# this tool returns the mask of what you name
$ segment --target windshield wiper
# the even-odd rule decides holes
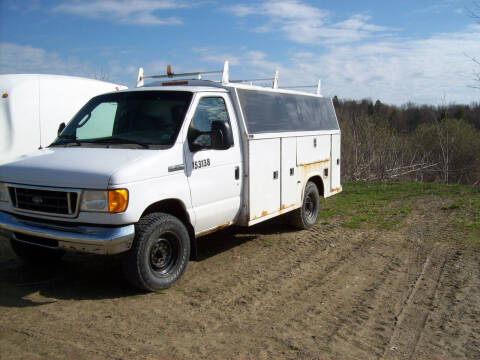
[[[126,138],[118,137],[113,137],[109,138],[103,139],[88,140],[88,142],[93,143],[100,143],[109,144],[107,143],[116,144],[133,144],[138,145],[144,148],[149,148],[149,144],[147,144],[134,140]]]
[[[66,145],[69,144],[74,143],[80,146],[82,144],[76,139],[78,138],[74,135],[58,135],[58,138],[63,139],[72,140],[74,141],[68,142],[58,143],[54,143],[50,146],[62,145]]]

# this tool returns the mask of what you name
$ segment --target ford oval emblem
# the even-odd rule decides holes
[[[33,196],[32,198],[32,202],[37,205],[39,205],[43,204],[43,198],[39,196]]]

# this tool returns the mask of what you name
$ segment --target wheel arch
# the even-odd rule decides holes
[[[306,186],[309,181],[313,182],[316,186],[321,197],[324,197],[324,183],[322,178],[318,175],[315,175],[308,178],[304,185],[304,191]],[[302,192],[302,196],[303,198],[303,194]]]
[[[188,231],[190,238],[190,260],[196,259],[197,255],[197,243],[193,226],[191,223],[190,217],[186,209],[185,204],[181,200],[177,199],[164,199],[148,206],[144,211],[141,216],[141,218],[152,213],[165,213],[174,216],[180,220],[186,227]]]

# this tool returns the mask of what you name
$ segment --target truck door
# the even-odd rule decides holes
[[[240,142],[235,114],[228,95],[223,93],[197,96],[194,101],[194,111],[189,124],[188,133],[197,132],[207,133],[211,131],[213,121],[229,122],[233,132],[234,144],[230,148],[221,150],[205,148],[197,151],[193,151],[192,141],[187,134],[184,146],[186,172],[190,188],[192,203],[195,213],[195,233],[201,233],[231,223],[235,218],[240,209],[241,197],[242,166],[241,161]]]

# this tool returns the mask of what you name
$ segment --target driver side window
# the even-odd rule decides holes
[[[200,100],[190,126],[195,129],[202,132],[208,132],[212,130],[211,125],[213,121],[220,121],[229,122],[227,111],[224,99],[220,97],[205,97]]]
[[[220,121],[229,123],[228,115],[224,99],[221,97],[203,97],[199,102],[191,122],[189,132],[189,143],[192,144],[192,138],[201,133],[212,132],[212,121]],[[211,137],[207,135],[201,135],[194,141],[199,145],[207,147],[211,145]]]

